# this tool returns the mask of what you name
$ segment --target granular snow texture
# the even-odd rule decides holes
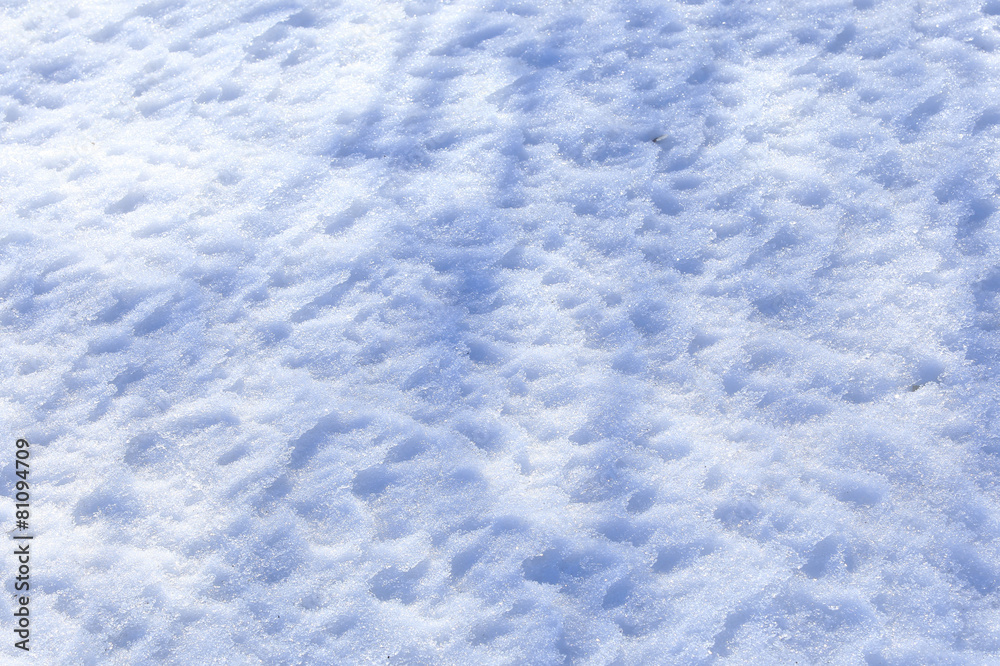
[[[5,548],[0,615],[6,659],[48,664],[971,664],[1000,659],[1000,214],[1000,1],[716,0],[332,1],[85,3],[6,1],[0,11],[0,407],[9,452],[0,459],[0,521],[14,533],[14,438],[31,441],[32,520],[31,653],[13,648],[14,547]]]

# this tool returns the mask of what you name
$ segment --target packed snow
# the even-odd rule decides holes
[[[0,520],[15,535],[14,439],[30,440],[32,496],[31,652],[14,648],[16,555],[8,537],[0,609],[6,660],[50,664],[975,664],[1000,660],[1000,174],[1000,3],[996,0],[586,0],[327,0],[85,2],[6,0],[0,10],[0,412],[8,445],[0,449]]]

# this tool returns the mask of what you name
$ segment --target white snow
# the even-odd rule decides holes
[[[32,442],[32,652],[13,648],[15,555],[5,549],[0,615],[6,659],[49,664],[988,664],[1000,654],[1000,214],[1000,1],[724,0],[267,1],[7,2],[0,4],[0,407],[7,447],[0,461],[0,520],[14,534],[14,439]]]

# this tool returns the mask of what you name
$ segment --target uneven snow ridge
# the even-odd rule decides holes
[[[591,0],[243,2],[7,2],[0,8],[0,343],[0,408],[8,441],[27,436],[33,447],[32,652],[22,660],[50,664],[986,664],[1000,652],[999,412],[1000,1]],[[13,453],[0,458],[0,517],[9,532],[14,524]],[[6,549],[0,618],[11,659],[14,555]]]

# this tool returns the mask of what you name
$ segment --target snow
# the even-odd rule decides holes
[[[786,2],[622,0],[243,2],[7,2],[0,9],[0,342],[0,411],[9,443],[22,436],[32,442],[32,652],[3,647],[5,658],[56,664],[918,664],[987,663],[1000,653],[1000,375],[1000,177],[1000,4],[990,1],[790,0]],[[0,460],[0,517],[14,534],[14,455]],[[15,555],[6,549],[0,627],[13,636]]]

